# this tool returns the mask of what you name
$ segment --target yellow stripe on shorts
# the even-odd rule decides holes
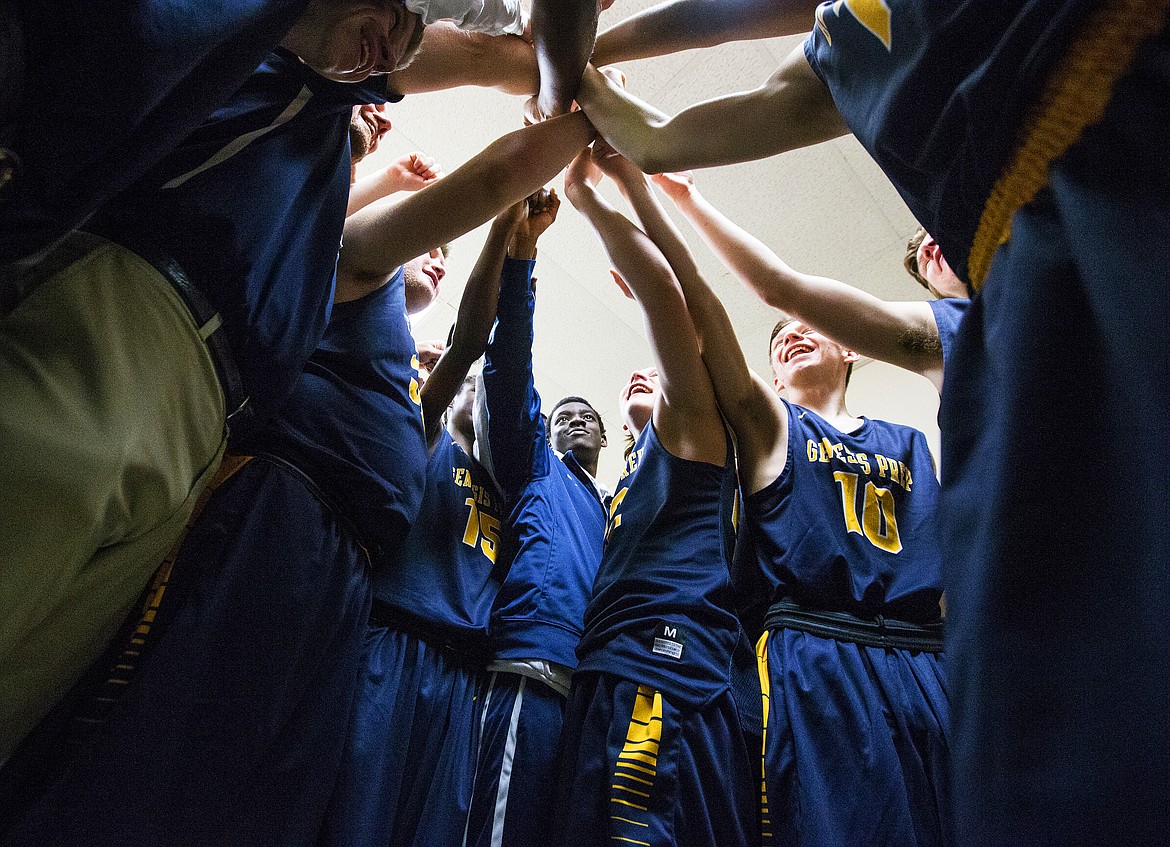
[[[653,687],[640,685],[636,695],[622,752],[618,755],[611,783],[611,833],[620,832],[624,829],[623,824],[649,828],[649,823],[639,820],[640,813],[648,812],[647,802],[651,797],[657,772],[657,760],[662,730],[662,697]],[[618,842],[645,845],[650,843],[616,834],[611,834],[611,840]]]
[[[770,707],[770,676],[767,650],[770,633],[766,629],[756,644],[757,667],[762,695],[762,742],[760,765],[760,807],[761,841],[763,845],[771,845],[773,837],[767,789],[764,755],[766,748],[767,731]]]

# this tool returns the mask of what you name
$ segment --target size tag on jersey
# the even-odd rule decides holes
[[[660,622],[656,628],[651,647],[651,652],[656,655],[665,656],[674,659],[681,659],[686,639],[686,632],[675,623]]]

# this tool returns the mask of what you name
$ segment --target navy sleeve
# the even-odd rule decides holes
[[[950,358],[954,340],[963,317],[970,303],[969,299],[951,298],[929,301],[929,303],[935,318],[943,354],[944,366]]]
[[[519,260],[507,258],[503,267],[496,322],[489,339],[482,375],[487,415],[487,445],[491,466],[497,482],[506,497],[514,498],[533,476],[544,471],[534,463],[547,463],[547,450],[542,449],[546,434],[540,412],[540,398],[534,386],[532,366],[533,323],[535,299],[530,285],[535,260]]]

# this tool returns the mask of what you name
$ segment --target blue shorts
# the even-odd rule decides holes
[[[757,647],[765,704],[763,844],[787,847],[925,846],[953,844],[949,804],[948,705],[941,654],[868,647],[786,629],[764,634]]]
[[[498,672],[489,675],[482,716],[482,733],[472,807],[469,819],[467,844],[471,847],[490,847],[499,843],[511,847],[546,847],[550,842],[555,774],[567,699],[545,683],[514,673]]]
[[[363,683],[337,786],[329,807],[321,844],[432,847],[458,847],[462,845],[475,770],[475,752],[478,735],[478,704],[483,685],[483,672],[448,650],[433,647],[410,634],[373,625],[366,632]]]
[[[700,709],[681,711],[660,691],[603,673],[575,674],[569,713],[566,719],[555,816],[559,830],[553,843],[571,847],[612,847],[617,844],[727,847],[758,844],[758,751],[748,749],[736,701],[729,690],[717,695]]]
[[[83,739],[64,737],[54,747],[38,730],[6,765],[5,773],[37,772],[40,785],[19,778],[4,785],[22,806],[5,845],[140,843],[178,845],[315,844],[328,798],[336,780],[358,684],[362,642],[370,603],[366,556],[297,473],[261,459],[253,459],[215,493],[192,528],[179,555],[158,612],[165,624],[147,635],[152,650],[102,722]],[[92,695],[71,697],[74,704],[87,709],[107,691],[101,686]],[[40,761],[31,769],[24,764],[27,749]],[[0,797],[0,809],[13,810],[9,797]],[[48,769],[53,748],[62,753]]]

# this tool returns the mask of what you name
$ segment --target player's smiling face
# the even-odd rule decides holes
[[[620,405],[624,423],[636,437],[644,428],[649,423],[660,388],[657,368],[648,368],[633,372],[620,397]]]
[[[283,46],[295,53],[308,65],[323,76],[341,82],[359,82],[374,74],[388,73],[409,63],[420,43],[424,26],[419,15],[409,11],[399,0],[313,0],[282,42]]]
[[[778,390],[811,379],[837,378],[838,370],[857,358],[855,354],[803,323],[793,320],[783,326],[772,341],[771,358],[775,386]]]

